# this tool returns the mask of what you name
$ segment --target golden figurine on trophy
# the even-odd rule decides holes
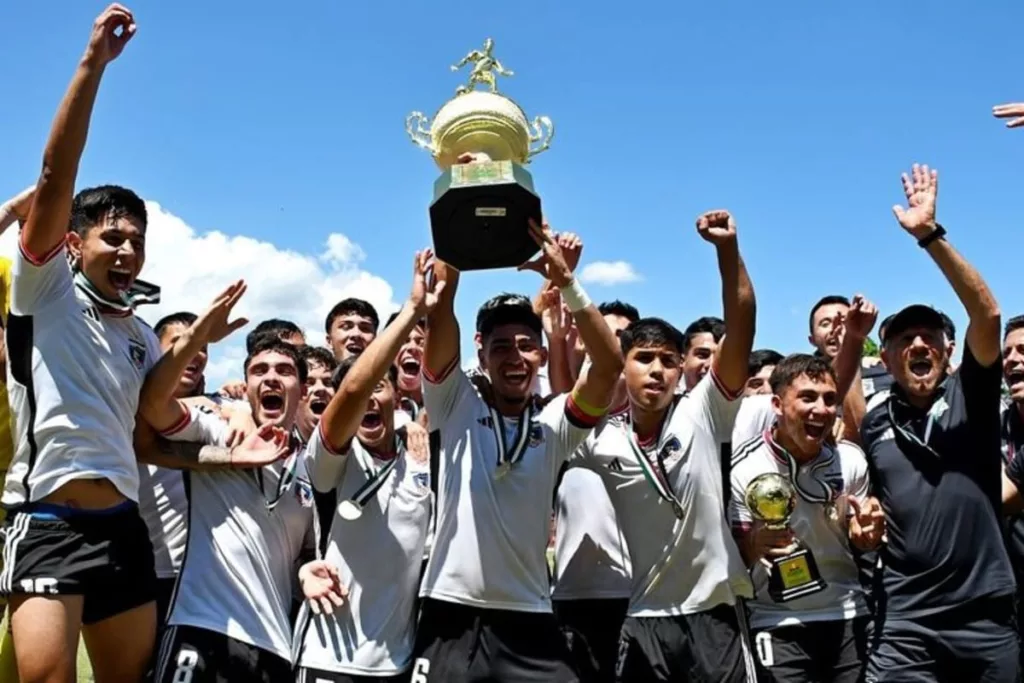
[[[430,213],[434,250],[440,259],[460,270],[475,270],[516,266],[530,259],[539,249],[528,233],[528,218],[541,223],[540,199],[534,190],[532,176],[524,167],[533,157],[549,148],[555,130],[549,117],[539,115],[529,122],[522,108],[509,98],[498,92],[496,76],[513,76],[493,55],[493,41],[488,37],[482,50],[473,50],[451,68],[454,72],[472,63],[468,84],[457,87],[455,97],[448,101],[429,119],[420,112],[413,112],[406,118],[406,130],[413,142],[431,153],[443,173],[435,183]]]
[[[775,602],[784,602],[815,593],[826,588],[827,584],[821,576],[811,551],[797,540],[794,551],[785,556],[768,559],[769,570],[768,593]],[[744,501],[752,516],[762,522],[770,529],[782,530],[787,528],[797,504],[797,491],[789,479],[777,473],[766,473],[755,478],[745,490]]]

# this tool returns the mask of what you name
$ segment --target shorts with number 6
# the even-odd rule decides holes
[[[291,663],[275,654],[213,631],[187,626],[168,626],[159,649],[154,679],[154,683],[284,683],[295,680]]]
[[[478,608],[428,598],[423,601],[415,645],[410,683],[464,683],[488,680],[521,683],[577,683],[578,678],[570,663],[570,656],[564,639],[553,614]]]
[[[153,551],[146,526],[135,503],[127,502],[109,510],[85,511],[39,505],[11,510],[3,527],[4,566],[0,576],[0,593],[7,595],[31,594],[48,595],[83,595],[83,624],[92,624],[143,605],[154,600],[156,588]]]
[[[707,611],[671,617],[627,617],[624,622],[620,640],[616,679],[620,683],[666,683],[680,681],[705,681],[717,683],[755,683],[756,677],[746,624],[745,607],[741,604],[734,605],[719,605]]]
[[[832,683],[857,683],[862,680],[868,656],[870,640],[870,617],[865,616],[850,620],[816,621],[755,631],[753,640],[760,682],[765,683],[802,683],[806,681],[828,681]]]

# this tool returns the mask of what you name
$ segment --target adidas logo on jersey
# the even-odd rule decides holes
[[[606,466],[609,470],[621,472],[623,468],[619,458],[615,458],[609,463]]]

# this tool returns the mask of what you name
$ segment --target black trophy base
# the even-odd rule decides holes
[[[522,166],[510,161],[491,161],[455,165],[435,181],[435,198],[430,208],[431,226],[434,252],[438,258],[462,271],[515,267],[530,259],[540,250],[528,232],[528,218],[541,224],[541,203],[533,188],[532,176]]]
[[[775,602],[785,602],[816,593],[826,588],[828,584],[821,578],[813,555],[809,549],[801,548],[786,556],[771,559],[772,566],[769,573],[768,593]]]

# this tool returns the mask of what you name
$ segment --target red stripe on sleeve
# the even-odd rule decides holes
[[[734,391],[725,386],[718,376],[714,369],[710,369],[709,373],[715,385],[718,389],[730,402],[738,399],[742,396],[744,387],[741,386],[738,390]]]
[[[36,267],[40,267],[46,264],[62,251],[65,245],[66,238],[61,240],[52,250],[41,256],[34,255],[26,246],[24,240],[24,231],[18,241],[19,245],[19,249],[24,259]]]
[[[179,420],[166,429],[160,432],[161,435],[167,437],[179,433],[190,425],[192,421],[192,414],[190,409],[180,402],[178,404],[182,410],[183,414]]]
[[[444,368],[439,374],[432,374],[424,364],[422,371],[423,378],[427,381],[433,384],[439,384],[449,377],[453,370],[458,367],[460,358],[457,354],[452,360],[449,365]]]
[[[592,416],[580,409],[573,399],[571,395],[567,397],[565,408],[565,413],[570,422],[576,426],[582,428],[593,428],[600,420],[602,416]]]
[[[344,448],[337,448],[331,444],[324,429],[323,421],[320,421],[317,428],[319,432],[321,442],[327,452],[332,455],[337,456],[343,456],[348,450],[348,444],[346,444]]]

